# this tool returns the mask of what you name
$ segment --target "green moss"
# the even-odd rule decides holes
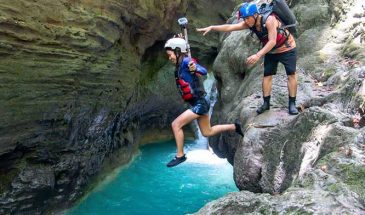
[[[353,58],[351,59],[356,59],[357,57],[361,52],[361,50],[359,46],[352,42],[349,42],[345,44],[345,45],[342,49],[342,54],[344,57]]]
[[[13,169],[8,172],[0,172],[0,193],[4,193],[6,191],[10,188],[11,183],[17,175],[18,175],[19,171],[18,169]]]
[[[353,164],[343,164],[339,166],[341,170],[342,175],[341,176],[345,183],[350,186],[351,190],[359,194],[364,198],[365,198],[365,167]]]
[[[290,211],[290,208],[288,211],[290,214],[292,211],[293,214],[300,215],[312,215],[313,213],[306,211],[303,209]]]
[[[335,68],[331,67],[326,67],[322,72],[321,77],[322,75],[323,81],[329,80],[327,79],[329,78],[334,74],[335,74],[336,71]]]
[[[144,86],[151,82],[158,74],[161,68],[168,63],[166,59],[165,52],[163,51],[159,52],[155,52],[153,53],[154,57],[152,58],[146,59],[142,65],[141,82],[142,86]]]
[[[316,167],[318,168],[325,165],[331,165],[332,161],[331,161],[333,157],[339,156],[337,154],[339,153],[335,151],[334,152],[328,153],[324,156],[322,157],[321,158],[318,162],[317,160]]]
[[[335,184],[332,184],[327,187],[327,190],[334,193],[338,193],[341,189],[340,189],[338,184],[337,183],[333,183]]]
[[[264,206],[265,207],[259,207],[261,208],[257,211],[261,214],[278,214],[274,212],[273,213],[272,209]]]
[[[300,182],[299,186],[307,188],[310,187],[312,187],[315,182],[315,177],[314,179],[313,175],[308,175],[307,177],[303,178],[304,179],[298,181],[299,184]]]

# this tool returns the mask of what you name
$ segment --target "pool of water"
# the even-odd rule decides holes
[[[109,214],[132,215],[158,214],[159,215],[176,215],[196,212],[208,202],[218,198],[230,192],[237,191],[236,187],[233,180],[233,168],[226,160],[220,159],[206,149],[200,144],[192,140],[184,142],[187,154],[187,161],[173,168],[167,168],[166,163],[174,156],[176,148],[174,141],[170,141],[151,144],[141,147],[139,155],[126,167],[120,169],[111,177],[101,184],[75,207],[69,210],[66,214],[71,215],[101,215]]]

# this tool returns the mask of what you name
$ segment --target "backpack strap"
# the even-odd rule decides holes
[[[268,18],[272,13],[272,11],[268,12],[264,14],[260,14],[262,15],[261,23],[261,26],[266,29],[266,24],[265,24]]]
[[[283,22],[276,14],[271,11],[269,12],[271,13],[263,14],[262,13],[262,17],[261,24],[262,32],[266,32],[268,35],[268,31],[265,24],[269,16],[272,15],[280,22],[280,26],[277,28],[278,34],[281,30],[283,32],[279,34],[284,34],[286,38],[284,43],[289,49],[290,45],[288,42],[289,37],[291,33],[288,30],[288,34],[286,30],[289,27],[291,27],[296,24],[286,25],[283,26]],[[275,48],[277,48],[276,46]]]
[[[291,28],[289,27],[294,27],[297,25],[295,24],[289,24],[291,25],[287,25],[281,26],[282,29]]]

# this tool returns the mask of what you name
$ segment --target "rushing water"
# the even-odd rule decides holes
[[[188,160],[185,162],[173,168],[167,168],[166,164],[175,154],[176,147],[174,141],[165,142],[150,144],[142,147],[140,153],[129,166],[122,169],[115,174],[113,178],[99,186],[91,193],[78,205],[66,213],[70,215],[86,215],[98,214],[102,215],[109,214],[134,215],[154,214],[163,215],[176,215],[196,212],[207,203],[237,189],[234,184],[232,167],[226,160],[220,159],[210,152],[194,141],[189,140],[185,142]]]

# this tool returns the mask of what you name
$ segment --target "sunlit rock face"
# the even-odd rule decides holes
[[[239,189],[259,193],[282,194],[282,197],[264,197],[246,211],[260,212],[260,206],[279,204],[279,207],[290,206],[284,200],[297,192],[296,200],[301,195],[307,196],[314,205],[304,212],[327,213],[318,209],[322,207],[329,211],[333,209],[337,213],[356,213],[364,209],[364,188],[360,187],[365,183],[362,176],[364,172],[365,120],[364,114],[365,96],[363,91],[365,74],[364,57],[365,53],[364,20],[365,22],[364,2],[359,0],[347,1],[288,1],[299,22],[296,40],[299,55],[297,64],[298,86],[297,105],[301,112],[298,116],[289,116],[287,108],[288,102],[287,79],[284,68],[279,66],[278,73],[273,79],[273,90],[271,96],[271,110],[257,116],[256,110],[262,103],[261,83],[263,72],[260,63],[255,67],[249,69],[244,63],[248,56],[256,53],[260,46],[256,38],[249,37],[249,31],[235,32],[224,35],[219,53],[214,63],[214,70],[218,83],[220,97],[212,118],[215,123],[231,122],[240,117],[245,129],[245,137],[241,138],[232,134],[223,134],[210,139],[210,144],[218,155],[227,158],[234,166],[234,178]],[[232,203],[236,197],[231,196],[203,209],[201,214],[220,214],[212,209],[216,206],[221,213],[228,204],[240,207],[240,203]],[[331,199],[318,201],[310,194],[316,189]],[[328,202],[338,198],[345,189],[347,194],[341,196],[341,200],[326,206]],[[246,192],[237,195],[246,202]],[[284,208],[268,210],[276,213]],[[303,201],[298,202],[305,208],[307,204]],[[347,201],[355,203],[347,206]]]
[[[176,22],[178,17],[186,14],[192,27],[205,26],[208,21],[223,22],[230,13],[234,4],[230,1],[206,1],[199,3],[192,1],[128,1],[70,0],[50,1],[2,0],[0,7],[0,114],[0,214],[34,212],[38,213],[53,209],[59,204],[66,206],[79,198],[85,191],[85,187],[92,182],[92,177],[98,174],[104,165],[106,169],[128,161],[137,147],[140,133],[150,130],[158,136],[159,130],[167,130],[174,117],[182,111],[182,103],[175,88],[173,73],[173,66],[164,66],[167,62],[163,52],[164,40],[181,31]],[[205,62],[211,62],[217,52],[215,43],[209,41],[218,41],[217,34],[203,40],[190,30],[193,51]],[[210,10],[201,10],[209,5]]]

